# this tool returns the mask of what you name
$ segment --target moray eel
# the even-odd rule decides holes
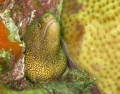
[[[25,33],[25,46],[26,44],[25,58],[26,74],[29,79],[34,82],[41,80],[48,80],[55,79],[61,76],[65,71],[67,67],[67,60],[65,55],[60,45],[60,26],[58,22],[57,21],[56,16],[52,13],[48,13],[44,14],[32,22],[31,23],[28,27]]]

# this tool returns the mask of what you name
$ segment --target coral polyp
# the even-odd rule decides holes
[[[120,67],[120,46],[119,42],[120,38],[120,12],[119,14],[120,9],[119,4],[120,6],[120,1],[118,0],[64,0],[63,5],[61,16],[61,25],[63,38],[65,42],[71,59],[73,60],[77,67],[82,68],[87,72],[88,72],[90,77],[93,78],[98,78],[96,81],[97,86],[101,93],[108,94],[119,94],[120,92],[119,85],[120,87],[119,83],[120,73],[119,75]]]

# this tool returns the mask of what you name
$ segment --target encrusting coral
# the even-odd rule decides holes
[[[80,71],[74,70],[71,69],[69,73],[64,77],[58,80],[53,81],[48,83],[49,82],[43,82],[45,83],[41,82],[39,83],[26,85],[26,89],[25,89],[22,91],[16,91],[12,90],[7,86],[0,82],[0,90],[2,94],[91,94],[91,88],[93,87],[93,83],[95,79],[91,80],[89,80],[88,75],[84,72],[85,71],[81,69]]]
[[[74,62],[77,67],[81,68],[81,67],[87,72],[88,72],[90,77],[93,78],[97,78],[96,83],[98,88],[102,94],[120,94],[120,72],[119,74],[120,68],[120,18],[120,0],[64,0],[63,5],[61,16],[62,35],[67,47],[70,57]]]

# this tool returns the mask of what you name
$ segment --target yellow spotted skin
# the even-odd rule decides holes
[[[65,71],[66,70],[67,62],[66,57],[60,45],[60,26],[58,22],[56,20],[56,16],[51,13],[47,13],[45,14],[44,14],[32,22],[31,23],[28,27],[25,33],[25,46],[26,44],[25,58],[26,72],[27,76],[31,81],[35,82],[41,80],[49,80],[57,78],[62,75]],[[46,30],[46,34],[45,32]]]

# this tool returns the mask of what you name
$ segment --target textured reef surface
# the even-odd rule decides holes
[[[28,85],[28,82],[25,87],[23,88],[25,89],[20,90],[20,88],[18,92],[18,90],[13,90],[17,87],[13,87],[13,89],[9,88],[7,84],[6,86],[3,82],[0,82],[0,90],[2,93],[3,94],[91,94],[91,89],[93,86],[93,82],[97,79],[91,80],[89,80],[88,75],[83,71],[85,70],[76,71],[78,70],[72,70],[72,68],[69,72],[69,74],[68,74],[64,77],[63,77],[60,79],[49,82],[44,82],[34,83],[30,83],[30,81]]]
[[[120,0],[64,0],[63,2],[63,6],[61,15],[61,19],[62,35],[67,47],[67,49],[69,53],[70,58],[74,61],[75,64],[79,69],[82,68],[88,73],[91,78],[97,78],[96,83],[99,90],[102,94],[120,94],[120,72],[119,74],[120,68],[120,40],[120,12],[119,14],[120,8]]]
[[[91,94],[91,88],[93,87],[93,83],[98,89],[102,94],[120,94],[120,65],[119,67],[120,61],[120,36],[119,38],[120,32],[120,0],[0,0],[0,91],[3,94],[39,94]],[[67,74],[55,80],[51,81],[44,81],[42,80],[38,83],[30,82],[32,81],[30,78],[34,79],[34,77],[26,77],[26,67],[24,62],[25,53],[24,36],[27,28],[31,22],[43,14],[48,12],[53,12],[57,17],[58,22],[60,22],[61,30],[61,40],[63,37],[63,42],[62,40],[60,44],[65,43],[66,50],[64,47],[65,52],[67,53],[67,57],[69,57],[68,61],[72,61],[76,66],[80,71],[69,69]],[[37,23],[36,25],[39,27],[38,30],[41,30],[41,24]],[[34,45],[39,47],[38,43],[35,42]],[[48,31],[44,28],[43,28],[45,32]],[[31,29],[36,28],[35,25]],[[41,32],[43,35],[44,37],[44,32]],[[30,69],[37,69],[32,67]],[[33,47],[28,50],[34,49]],[[38,42],[41,40],[35,40]],[[50,70],[48,69],[43,69],[44,70]],[[56,41],[54,39],[54,44]],[[49,71],[44,71],[47,73]],[[29,41],[26,42],[29,44]],[[97,94],[96,92],[93,94]],[[50,37],[53,38],[55,37]]]
[[[68,73],[67,74],[52,81],[44,81],[42,80],[38,83],[30,82],[33,81],[26,77],[26,71],[27,69],[25,65],[24,55],[25,51],[24,36],[26,29],[31,22],[43,14],[47,12],[54,12],[57,17],[58,23],[60,20],[60,16],[62,8],[62,5],[63,1],[61,0],[0,0],[0,92],[3,94],[91,94],[91,89],[93,86],[94,80],[96,80],[97,79],[90,80],[87,74],[88,73],[85,73],[83,69],[78,70],[80,71],[74,70],[70,68]]]

